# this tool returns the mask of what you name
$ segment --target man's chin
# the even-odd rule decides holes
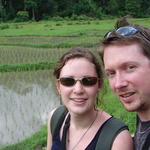
[[[134,107],[130,105],[127,105],[123,104],[124,107],[126,111],[131,112],[133,112],[137,111],[137,108]]]

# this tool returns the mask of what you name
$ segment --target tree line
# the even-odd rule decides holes
[[[111,16],[117,17],[129,14],[130,15],[137,18],[145,17],[145,18],[150,16],[150,1],[148,0],[0,0],[0,17],[1,21],[17,20],[19,21],[24,20],[22,21],[32,20],[32,19],[36,21],[43,20],[47,20],[52,18],[55,17],[69,18],[74,15],[80,16],[83,15],[94,18],[98,18],[101,19],[107,17],[113,17]]]

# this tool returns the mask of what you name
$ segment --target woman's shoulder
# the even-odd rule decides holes
[[[52,115],[53,115],[55,111],[58,107],[53,109],[52,109],[49,114],[48,120],[50,121],[52,117]]]

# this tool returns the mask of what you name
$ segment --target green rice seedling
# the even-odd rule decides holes
[[[0,137],[3,138],[3,136],[4,136],[2,132],[0,132]]]
[[[78,40],[70,41],[70,43],[80,43],[85,44],[83,43],[88,43],[92,45],[95,44],[99,44],[100,40],[100,37],[85,37],[83,38],[84,37],[80,38],[76,39]]]
[[[41,43],[39,44],[44,43],[42,44],[46,43],[53,44],[52,41],[53,43],[53,37],[43,36],[15,36],[17,37],[12,36],[10,37],[0,37],[0,43],[4,43],[8,44],[6,43],[12,44],[10,43],[15,44],[19,44],[17,45],[21,44],[25,44],[28,43],[33,44],[37,44]],[[56,43],[59,43],[59,38],[58,36],[58,42]],[[60,38],[61,40],[61,37]]]
[[[47,49],[41,48],[34,48],[30,47],[26,48],[27,47],[11,46],[1,46],[0,49],[0,59],[2,59],[2,62],[1,60],[0,65],[11,64],[23,64],[27,63],[42,62],[54,62],[58,60],[58,58],[62,55],[62,51],[63,53],[69,49],[70,48],[51,48]],[[61,53],[57,52],[60,50],[58,49],[61,49]],[[42,57],[43,56],[45,57]]]
[[[7,113],[6,112],[4,113],[5,119],[6,124],[8,120],[7,117]]]

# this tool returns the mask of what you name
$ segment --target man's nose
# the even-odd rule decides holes
[[[125,77],[126,76],[121,73],[116,73],[115,80],[115,89],[119,89],[127,86],[127,81]]]

